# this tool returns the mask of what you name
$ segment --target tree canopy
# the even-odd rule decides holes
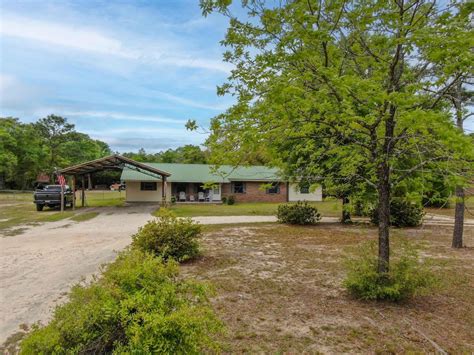
[[[263,1],[241,1],[248,16],[240,18],[232,14],[228,0],[201,0],[204,15],[216,11],[230,17],[230,25],[223,43],[228,49],[223,56],[225,60],[236,65],[228,80],[218,90],[219,95],[230,94],[237,98],[237,103],[223,114],[213,119],[207,144],[218,160],[238,162],[249,152],[264,148],[274,164],[282,167],[289,178],[323,183],[331,188],[358,193],[367,191],[375,196],[379,215],[379,272],[387,272],[389,264],[390,201],[396,189],[423,181],[425,173],[445,171],[457,176],[472,161],[473,145],[453,124],[451,112],[442,98],[455,83],[433,72],[433,48],[450,40],[458,43],[464,59],[459,62],[459,66],[472,65],[472,53],[467,43],[441,30],[441,17],[453,17],[460,11],[453,6],[442,8],[432,1],[415,0],[313,1],[284,1],[267,7]],[[407,188],[412,192],[423,190]]]
[[[108,145],[101,141],[92,139],[88,135],[76,132],[73,124],[67,122],[66,118],[54,115],[50,115],[33,123],[23,123],[17,118],[0,118],[0,188],[24,189],[31,188],[39,173],[53,174],[55,169],[110,155],[111,151]]]
[[[175,149],[168,149],[164,151],[155,153],[146,153],[145,149],[141,148],[137,153],[131,152],[124,153],[123,155],[132,159],[142,162],[171,163],[201,164],[205,164],[208,163],[209,156],[209,152],[201,149],[199,146],[189,144]]]
[[[58,168],[69,166],[113,154],[107,143],[93,139],[86,134],[77,132],[74,125],[69,123],[67,119],[56,115],[50,115],[33,123],[23,123],[17,118],[0,118],[0,189],[27,189],[32,187],[37,177],[41,172],[50,175]],[[148,153],[142,148],[135,152],[127,152],[122,155],[141,162],[150,162],[204,164],[209,162],[209,152],[195,145],[184,145],[184,146],[155,153]],[[106,185],[118,180],[119,176],[108,171],[95,176],[95,182]]]

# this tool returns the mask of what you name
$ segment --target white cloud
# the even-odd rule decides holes
[[[185,56],[176,56],[164,57],[164,56],[159,59],[162,63],[169,65],[174,65],[180,67],[186,67],[203,69],[216,71],[220,71],[228,73],[232,70],[232,65],[223,61],[204,58]]]
[[[2,16],[2,20],[0,28],[1,35],[16,37],[48,43],[54,45],[69,47],[75,49],[113,55],[128,58],[135,58],[138,56],[123,48],[123,44],[119,40],[106,35],[98,31],[79,27],[34,20],[30,18],[9,15],[7,16]]]
[[[170,148],[175,148],[187,144],[202,144],[205,140],[207,135],[187,131],[183,128],[168,128],[170,127],[156,128],[137,127],[133,128],[113,128],[102,131],[94,131],[80,130],[95,139],[98,139],[107,143],[115,150],[123,151],[128,150],[136,151],[140,148],[144,148],[148,151],[157,151]]]
[[[229,105],[220,104],[216,105],[205,104],[198,101],[188,99],[167,93],[159,91],[153,91],[162,97],[170,101],[185,105],[187,106],[209,110],[213,110],[222,111],[226,109]]]
[[[117,128],[113,128],[107,129],[107,134],[114,136],[118,136],[123,134],[128,136],[130,134],[148,136],[152,135],[158,137],[176,138],[186,136],[198,136],[201,134],[194,132],[188,132],[183,125],[182,127],[177,128],[167,127],[159,127],[155,128],[147,127],[137,127]],[[92,134],[94,132],[89,132]]]
[[[39,99],[45,92],[45,90],[31,85],[27,85],[14,76],[0,73],[0,109],[11,109],[24,108],[24,103],[28,102],[30,108],[38,103]]]
[[[61,112],[61,114],[65,116],[78,117],[88,117],[118,120],[142,121],[147,122],[155,122],[168,123],[185,124],[186,120],[182,120],[178,119],[163,117],[156,115],[144,115],[126,114],[117,112],[97,111],[72,111],[50,110],[47,112]]]
[[[138,38],[134,38],[129,44],[114,36],[98,29],[75,25],[42,21],[10,14],[3,14],[0,23],[0,35],[14,37],[32,41],[38,41],[55,46],[64,47],[104,55],[109,55],[130,60],[134,60],[153,65],[160,65],[193,68],[224,72],[228,73],[231,69],[231,65],[215,59],[203,57],[198,53],[190,53],[189,49],[181,49],[177,43],[169,41],[142,41]]]

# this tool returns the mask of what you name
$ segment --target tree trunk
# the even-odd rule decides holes
[[[465,208],[464,201],[464,188],[461,186],[456,186],[456,196],[455,217],[454,230],[453,234],[452,247],[455,248],[463,248],[463,238],[464,216],[464,212]]]
[[[385,140],[382,152],[383,157],[378,166],[377,172],[378,184],[377,188],[379,200],[378,208],[379,228],[378,234],[379,238],[378,269],[378,273],[387,273],[389,270],[390,248],[389,238],[390,228],[390,194],[391,190],[390,179],[390,171],[389,158],[393,149],[393,140],[395,127],[395,123],[394,119],[396,114],[396,107],[390,104],[389,113],[389,117],[385,123]]]
[[[349,203],[350,201],[348,196],[343,196],[342,199],[342,212],[341,223],[345,224],[347,223],[351,223],[351,216],[349,208]]]
[[[465,204],[464,195],[464,188],[461,186],[456,186],[455,195],[456,195],[455,216],[452,245],[453,248],[463,248],[463,239],[464,217]],[[464,133],[463,125],[464,121],[461,102],[462,102],[461,94],[462,96],[462,83],[463,82],[459,81],[456,87],[456,96],[454,100],[454,105],[456,109],[456,124],[459,129]]]
[[[86,175],[88,176],[88,190],[92,190],[92,183],[91,174]]]
[[[378,203],[379,233],[378,231],[379,239],[378,268],[378,273],[387,273],[389,269],[389,258],[390,250],[389,239],[390,217],[390,171],[387,162],[382,162],[379,168],[378,177],[379,181],[378,185],[379,205]]]

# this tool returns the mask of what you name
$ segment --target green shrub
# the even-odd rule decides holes
[[[227,205],[234,205],[235,201],[235,197],[232,195],[231,195],[227,197]]]
[[[415,227],[421,225],[424,214],[423,206],[421,204],[412,202],[402,199],[397,199],[392,200],[390,204],[390,221],[392,226],[399,227]],[[378,212],[378,208],[376,207],[372,209],[370,217],[372,223],[377,225],[379,223]]]
[[[222,203],[225,204],[227,203],[227,197],[225,196],[224,195],[221,199]]]
[[[293,224],[303,225],[314,224],[318,223],[320,221],[321,217],[316,208],[310,205],[306,202],[298,202],[295,204],[283,204],[278,206],[277,213],[277,218],[280,223]]]
[[[56,308],[52,321],[45,327],[37,326],[21,343],[21,354],[110,353],[135,353],[139,354],[158,353],[199,353],[219,350],[218,345],[212,338],[221,331],[222,326],[212,311],[208,300],[209,288],[204,284],[182,280],[178,276],[179,271],[177,263],[172,260],[165,262],[160,258],[137,250],[129,250],[120,254],[116,261],[108,266],[100,279],[93,280],[90,284],[73,286],[69,302]]]
[[[165,259],[172,258],[181,262],[196,257],[199,253],[199,247],[198,240],[201,236],[202,229],[200,225],[194,222],[189,218],[176,218],[172,212],[164,211],[157,213],[160,217],[149,222],[139,229],[138,233],[132,236],[132,246],[146,252],[150,252]]]
[[[153,214],[157,217],[163,218],[166,217],[176,217],[176,214],[171,209],[163,207],[161,207]]]
[[[381,274],[377,272],[378,263],[377,252],[377,245],[375,242],[364,243],[355,249],[355,256],[351,255],[346,258],[345,262],[347,274],[343,284],[351,294],[358,298],[366,300],[380,300],[399,301],[404,300],[416,295],[426,294],[436,285],[437,281],[433,274],[430,270],[427,262],[422,263],[419,260],[416,248],[412,245],[406,242],[397,248],[392,253],[392,258],[390,264],[389,272],[385,274]]]
[[[175,204],[176,202],[176,197],[175,196],[171,196],[171,199],[170,200],[172,204]]]
[[[352,212],[354,216],[364,217],[368,217],[372,215],[372,210],[370,206],[370,203],[360,199],[357,199],[353,202],[352,207]]]

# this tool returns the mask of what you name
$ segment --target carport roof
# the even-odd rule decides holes
[[[150,176],[156,179],[160,180],[164,177],[170,177],[170,173],[149,165],[148,165],[116,154],[65,168],[59,170],[59,173],[66,175],[82,175],[105,170],[121,170],[126,169],[130,171],[135,171],[141,174]]]

